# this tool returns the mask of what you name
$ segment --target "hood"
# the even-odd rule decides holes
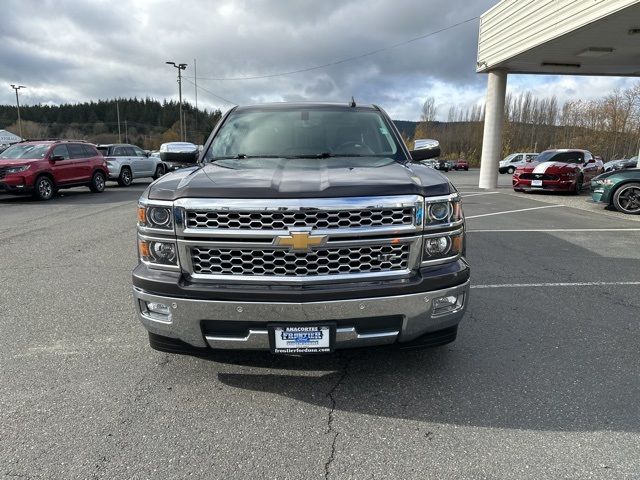
[[[0,159],[0,170],[7,167],[20,166],[33,163],[39,162],[43,160],[42,158],[38,159],[29,159],[20,158],[16,159]]]
[[[518,171],[529,173],[542,173],[540,174],[549,173],[565,173],[574,172],[580,169],[580,165],[572,163],[556,162],[552,161],[548,162],[535,162],[535,161],[518,168]]]
[[[345,158],[341,157],[324,159],[297,159],[265,158],[221,160],[201,166],[186,168],[164,176],[150,186],[148,193],[150,199],[171,200],[182,198],[304,198],[416,194],[428,196],[445,195],[455,191],[445,176],[428,167],[414,163],[404,164],[388,158],[369,157]]]

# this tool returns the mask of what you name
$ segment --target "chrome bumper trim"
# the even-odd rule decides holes
[[[457,325],[462,318],[467,307],[469,291],[469,281],[463,284],[446,289],[389,297],[363,298],[321,302],[292,303],[276,302],[248,302],[196,300],[155,295],[134,287],[133,291],[138,315],[145,328],[155,334],[178,339],[197,347],[204,347],[236,349],[269,349],[266,327],[268,323],[297,323],[331,321],[346,319],[365,319],[371,317],[402,316],[402,327],[400,331],[380,331],[359,333],[355,327],[341,326],[336,333],[336,348],[368,346],[410,341],[424,334]],[[245,337],[236,337],[208,335],[206,339],[200,326],[203,320],[264,322],[264,328],[252,328]],[[461,303],[453,311],[432,315],[433,299],[450,295],[462,295]],[[171,308],[168,320],[160,321],[145,312],[144,302],[163,303]]]

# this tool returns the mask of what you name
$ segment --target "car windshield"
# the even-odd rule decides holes
[[[535,160],[540,163],[550,161],[565,163],[570,163],[579,164],[584,162],[585,154],[580,151],[562,151],[560,152],[552,150],[548,150],[541,153]]]
[[[50,146],[49,144],[22,144],[11,146],[0,154],[0,161],[4,160],[27,159],[39,159],[44,158]]]
[[[299,158],[355,157],[369,157],[373,156],[398,158],[401,152],[383,117],[379,112],[369,109],[344,109],[292,107],[285,109],[250,109],[232,113],[219,130],[205,156],[205,162],[231,158],[240,159],[255,157]]]

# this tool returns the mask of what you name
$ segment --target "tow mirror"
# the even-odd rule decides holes
[[[419,140],[415,140],[414,145],[414,149],[410,151],[411,157],[413,161],[419,161],[439,157],[441,153],[439,142],[437,140],[429,139],[421,139]]]

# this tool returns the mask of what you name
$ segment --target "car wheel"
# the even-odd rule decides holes
[[[508,174],[513,174],[515,170],[514,167],[509,167],[507,171]]]
[[[123,167],[117,180],[119,186],[123,187],[127,187],[131,185],[133,179],[131,170],[127,167]]]
[[[103,192],[105,188],[106,178],[103,172],[98,171],[93,174],[89,187],[92,192],[97,193]]]
[[[466,168],[463,169],[466,171],[468,171],[469,170],[467,166]]]
[[[613,195],[613,205],[620,212],[628,214],[640,214],[640,183],[628,183],[618,188]]]
[[[164,166],[160,165],[158,165],[154,174],[153,179],[156,180],[165,174],[165,170]]]
[[[50,177],[45,176],[41,176],[36,179],[34,187],[34,198],[41,201],[45,201],[49,200],[53,197],[56,190],[53,182]]]
[[[573,193],[577,195],[581,194],[583,182],[583,177],[581,173],[577,178]]]

